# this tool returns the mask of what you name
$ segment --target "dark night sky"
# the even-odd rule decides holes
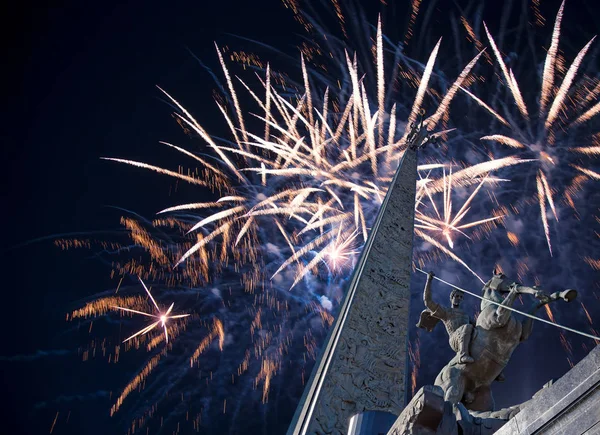
[[[158,141],[182,136],[179,128],[170,117],[172,109],[162,101],[155,85],[160,85],[186,102],[211,101],[212,80],[186,49],[216,67],[213,41],[225,41],[227,32],[276,43],[285,48],[293,20],[278,1],[271,0],[259,7],[253,2],[242,1],[204,2],[65,2],[60,6],[29,4],[3,14],[11,29],[5,28],[4,73],[7,69],[11,79],[4,81],[5,109],[2,119],[3,166],[1,187],[6,233],[2,243],[2,265],[5,282],[5,320],[7,327],[0,353],[3,382],[2,426],[15,427],[13,433],[48,433],[55,412],[51,407],[32,412],[33,405],[77,389],[72,385],[58,385],[69,377],[61,376],[78,357],[38,359],[28,362],[6,360],[6,356],[35,355],[38,350],[53,349],[65,327],[64,316],[75,300],[111,287],[106,268],[79,252],[59,252],[49,240],[5,251],[28,240],[60,233],[117,228],[120,213],[104,206],[124,206],[147,216],[157,210],[154,196],[168,200],[170,183],[158,183],[151,173],[120,171],[112,164],[98,160],[102,155],[144,159],[153,152],[157,163],[163,150]],[[73,433],[103,433],[102,421],[92,429],[85,418],[74,416],[70,423]],[[90,417],[107,416],[109,401],[90,406]],[[72,383],[85,383],[84,378]]]
[[[2,118],[2,205],[5,235],[1,244],[3,276],[4,331],[0,357],[4,403],[0,409],[0,427],[13,429],[5,433],[48,433],[57,408],[43,403],[50,400],[80,402],[72,395],[97,388],[99,379],[70,378],[66,373],[79,356],[43,356],[40,351],[63,349],[65,325],[64,316],[77,300],[112,287],[106,267],[79,251],[61,252],[48,240],[20,246],[27,241],[56,234],[117,228],[120,212],[105,206],[125,207],[147,216],[169,204],[170,183],[151,173],[123,168],[98,159],[101,155],[162,162],[170,158],[157,141],[182,139],[181,130],[170,117],[172,110],[162,99],[155,85],[159,85],[191,105],[207,124],[215,112],[214,104],[204,113],[201,101],[211,102],[212,80],[186,48],[216,69],[217,65],[213,42],[232,42],[228,32],[266,42],[286,51],[294,50],[296,25],[279,0],[236,1],[160,2],[156,1],[102,2],[66,2],[61,6],[32,4],[4,12],[3,69],[10,76],[3,81],[5,109]],[[107,433],[108,399],[87,397],[79,415],[72,415],[68,427],[58,427],[54,433]],[[100,379],[109,391],[123,385],[121,380]],[[90,425],[89,419],[97,419],[97,424]]]

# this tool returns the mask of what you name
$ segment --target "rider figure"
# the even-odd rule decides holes
[[[469,347],[474,326],[469,316],[460,307],[463,297],[463,292],[459,290],[455,289],[451,292],[450,297],[451,307],[445,307],[433,301],[431,293],[431,283],[434,276],[433,271],[428,274],[423,296],[424,304],[430,312],[430,316],[440,320],[444,323],[449,337],[450,346],[458,354],[458,363],[464,364],[474,362],[474,359],[470,356]]]

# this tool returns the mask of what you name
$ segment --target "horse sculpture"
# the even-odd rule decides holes
[[[494,270],[494,277],[484,285],[480,312],[470,341],[469,352],[474,361],[462,364],[459,353],[441,370],[435,381],[435,385],[442,387],[445,393],[445,400],[453,404],[463,403],[467,409],[475,411],[494,411],[494,401],[490,386],[501,374],[516,347],[530,336],[534,319],[527,317],[522,321],[516,319],[512,311],[506,308],[511,307],[519,294],[532,294],[536,299],[528,314],[533,314],[541,307],[553,301],[561,299],[568,302],[574,299],[578,293],[574,290],[567,290],[548,295],[541,291],[536,287],[526,287],[508,280],[505,275]]]

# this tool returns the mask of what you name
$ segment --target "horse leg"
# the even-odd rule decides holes
[[[446,366],[437,377],[434,384],[441,387],[444,391],[444,396],[445,400],[453,404],[457,404],[462,400],[466,383],[464,374],[461,370],[454,366],[450,367]]]
[[[444,397],[446,402],[447,401],[453,404],[458,404],[462,400],[464,393],[466,384],[465,379],[463,375],[455,377],[448,380],[444,389],[445,393]]]
[[[489,411],[493,411],[495,408],[495,404],[490,386],[482,386],[475,391],[474,392],[474,398],[472,402],[467,406],[469,410],[484,412]]]
[[[445,391],[445,400],[453,404],[459,403],[462,399],[464,392],[465,386],[465,382],[462,376],[461,378],[454,379],[449,385]]]

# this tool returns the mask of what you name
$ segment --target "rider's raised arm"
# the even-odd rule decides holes
[[[443,320],[447,317],[447,313],[443,306],[440,305],[433,301],[431,290],[431,284],[433,280],[434,275],[431,271],[427,277],[427,279],[423,295],[423,300],[426,308],[432,312],[432,316],[437,318]]]

